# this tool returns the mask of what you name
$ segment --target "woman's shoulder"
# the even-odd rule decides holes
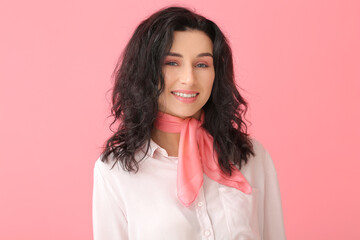
[[[129,173],[123,170],[119,161],[116,161],[116,159],[113,154],[112,152],[106,159],[104,157],[102,153],[96,160],[94,164],[94,171],[98,171],[103,178],[105,178],[110,179],[119,177],[119,175],[124,175],[129,174]]]
[[[249,137],[250,140],[254,147],[254,148],[261,149],[265,149],[264,145],[256,138],[254,137]]]
[[[124,160],[124,159],[116,157],[114,153],[115,152],[110,152],[108,156],[105,158],[103,153],[96,159],[95,163],[95,167],[108,171],[111,169],[111,171],[116,172],[122,172],[131,173],[131,171],[127,170],[127,167],[125,170],[125,165],[128,166],[128,165]],[[134,162],[137,162],[139,166],[143,165],[145,161],[152,153],[157,146],[155,143],[155,145],[150,143],[150,148],[148,152],[146,151],[147,145],[145,144],[136,151],[134,155],[134,160],[136,161],[131,161],[131,163],[134,169],[136,169],[135,166]],[[130,161],[127,162],[130,163]]]
[[[111,154],[105,159],[103,154],[99,154],[101,155],[96,159],[94,167],[99,169],[103,171],[108,170],[112,167],[115,162],[115,160],[113,156],[113,154]]]
[[[117,159],[114,155],[113,151],[105,159],[103,154],[100,155],[96,160],[94,164],[94,169],[100,171],[102,175],[109,178],[122,179],[126,179],[131,175],[137,174],[133,171],[128,170],[125,166],[127,166],[125,162],[121,162],[121,159]],[[135,160],[138,164],[139,168],[137,172],[140,173],[142,172],[142,166],[147,164],[144,163],[147,161],[140,161],[144,155],[142,152],[138,151],[134,156]],[[136,169],[135,165],[134,164],[132,165],[134,170]]]
[[[250,141],[252,144],[254,152],[254,156],[251,156],[249,160],[251,159],[255,159],[255,161],[262,162],[266,160],[268,153],[269,155],[268,151],[262,142],[261,142],[257,139],[253,137],[249,137]]]
[[[263,165],[264,165],[265,168],[272,167],[273,167],[274,163],[270,154],[268,150],[265,145],[258,140],[254,138],[251,138],[251,142],[253,143],[254,152],[255,154],[254,158]]]
[[[96,160],[94,164],[94,173],[96,177],[100,177],[103,179],[108,177],[109,174],[110,176],[110,170],[112,166],[111,162],[112,158],[108,158],[107,162],[106,160],[105,162],[102,153]]]
[[[269,163],[269,161],[270,161],[272,165],[272,161],[269,153],[265,146],[260,141],[253,137],[251,137],[250,140],[253,146],[254,154],[255,155],[250,155],[249,159],[248,159],[247,163],[242,166],[241,171],[248,180],[250,184],[256,186],[262,183],[264,179]]]

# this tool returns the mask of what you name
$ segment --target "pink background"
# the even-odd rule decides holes
[[[318,239],[359,239],[360,197],[358,171],[360,164],[359,144],[360,100],[360,1],[341,0],[255,1],[197,1],[194,5],[187,1],[144,0],[140,1],[36,1],[2,1],[0,12],[1,43],[0,48],[0,157],[0,239],[8,240],[23,239],[92,239],[91,204],[93,168],[103,143],[109,135],[108,120],[111,81],[110,76],[119,55],[137,25],[154,11],[173,3],[192,8],[216,22],[228,37],[233,48],[237,80],[250,104],[248,119],[251,123],[250,133],[264,144],[271,154],[278,172],[282,196],[286,231],[289,240]]]

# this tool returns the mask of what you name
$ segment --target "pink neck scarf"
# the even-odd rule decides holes
[[[218,156],[216,152],[213,148],[213,137],[203,128],[201,126],[204,120],[204,111],[202,110],[200,122],[194,118],[188,118],[184,119],[161,112],[158,112],[157,118],[155,122],[155,127],[163,132],[176,133],[180,133],[180,138],[178,156],[179,157],[177,172],[177,195],[180,201],[187,207],[195,200],[203,183],[203,172],[210,178],[221,184],[233,187],[247,194],[250,194],[252,190],[250,185],[240,171],[235,167],[236,171],[233,171],[231,176],[226,175],[221,169],[218,163]]]

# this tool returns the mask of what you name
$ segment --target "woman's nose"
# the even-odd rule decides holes
[[[185,67],[182,74],[181,78],[181,82],[182,84],[191,86],[195,84],[196,78],[194,74],[194,68],[193,70],[192,66],[187,66],[189,67]]]

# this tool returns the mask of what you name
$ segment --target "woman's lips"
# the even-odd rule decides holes
[[[199,94],[199,93],[192,91],[172,91],[171,94],[174,95],[176,99],[182,102],[187,103],[191,103],[195,102]],[[185,97],[179,96],[174,94],[174,92],[181,93],[192,94],[196,93],[196,96],[192,97]]]
[[[188,90],[174,90],[171,92],[176,92],[180,93],[191,94],[197,93],[199,92]]]

